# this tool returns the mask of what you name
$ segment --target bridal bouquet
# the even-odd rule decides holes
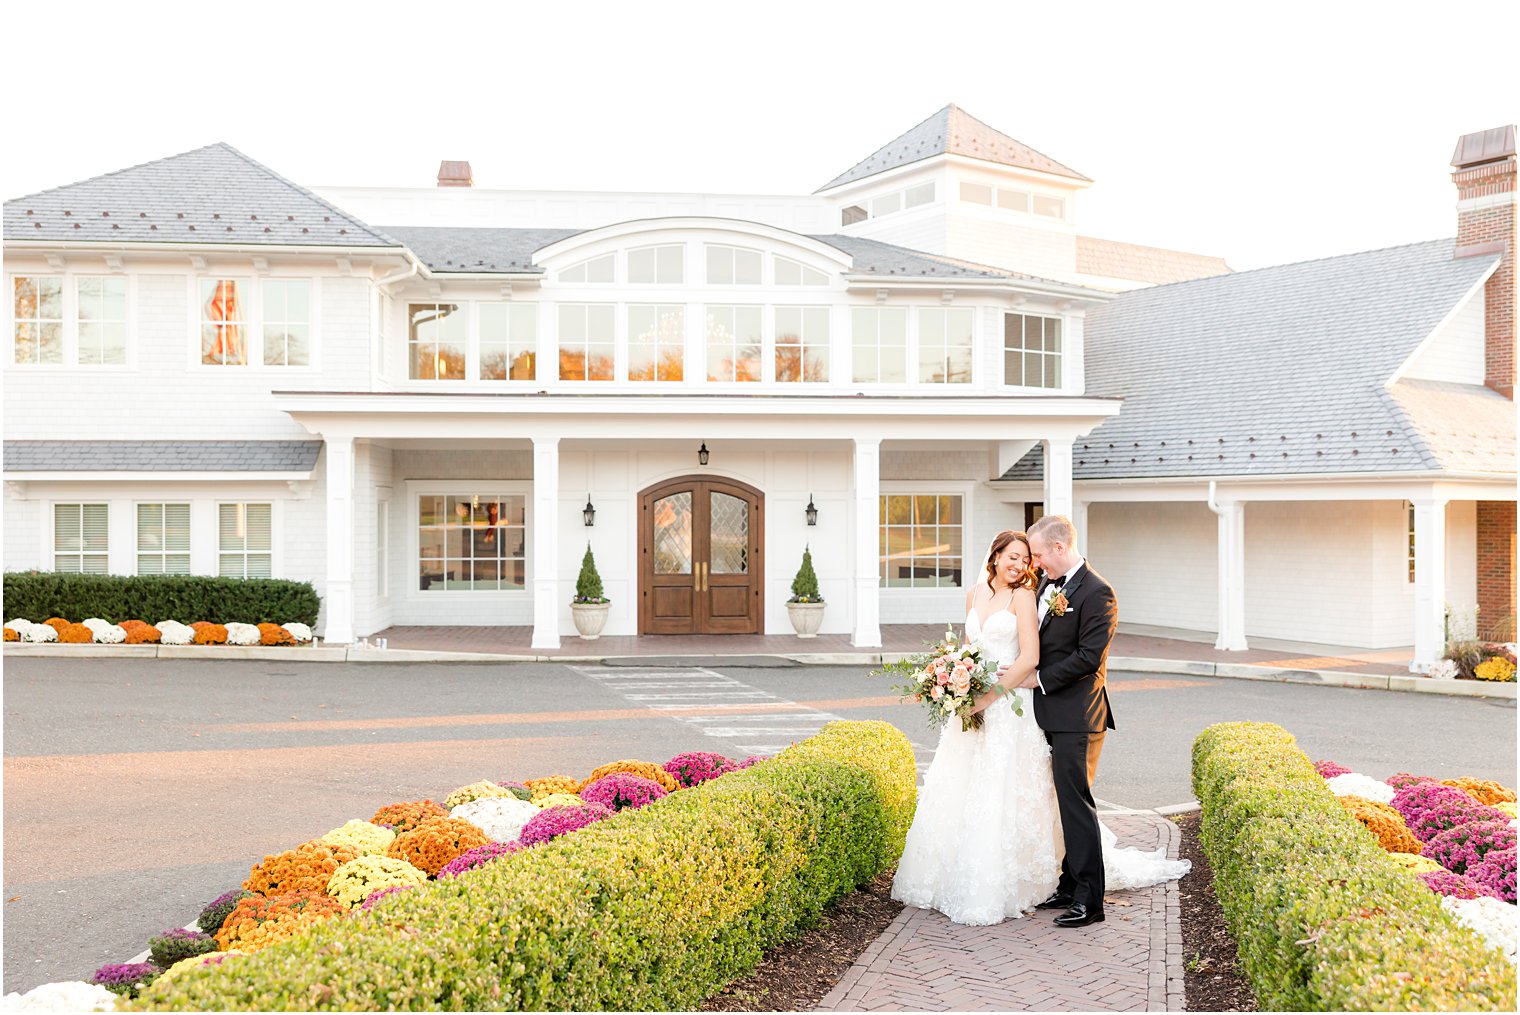
[[[881,672],[900,681],[893,686],[902,696],[927,705],[930,728],[941,728],[953,714],[960,718],[963,731],[982,728],[983,713],[970,714],[977,696],[995,689],[1010,697],[1015,714],[1023,716],[1022,702],[1017,693],[1003,689],[996,684],[997,662],[984,657],[980,649],[957,636],[953,629],[947,629],[944,639],[934,644],[926,654],[912,656],[900,662],[886,665]]]

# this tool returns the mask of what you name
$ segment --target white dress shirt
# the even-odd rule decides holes
[[[1047,586],[1046,593],[1042,595],[1038,604],[1037,625],[1042,625],[1048,612],[1050,596],[1050,590]],[[1063,583],[1070,580],[1071,576],[1086,563],[1085,557],[1079,557],[1078,561],[1062,576]],[[1039,670],[1035,670],[1035,678],[1040,690],[1044,693],[1043,685],[1040,681]]]

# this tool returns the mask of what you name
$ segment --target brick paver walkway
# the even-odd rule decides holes
[[[818,1007],[820,1011],[1177,1011],[1184,1010],[1180,900],[1176,881],[1147,889],[1110,893],[1105,908],[1106,922],[1071,931],[1053,926],[1054,912],[1047,911],[989,927],[959,927],[937,912],[906,907],[877,941],[872,943]],[[1181,837],[1176,825],[1153,814],[1106,814],[1103,819],[1123,844],[1151,851],[1163,845],[1175,858]]]

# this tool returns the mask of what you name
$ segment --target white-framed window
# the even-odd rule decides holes
[[[266,366],[309,366],[311,361],[311,282],[306,279],[264,279],[262,286],[262,311],[263,361]]]
[[[918,337],[918,382],[922,384],[943,383],[947,384],[968,383],[972,382],[975,311],[971,308],[922,308],[917,311]]]
[[[707,285],[760,285],[762,280],[761,275],[762,256],[760,250],[717,244],[706,244]]]
[[[418,590],[424,593],[498,591],[522,591],[526,589],[526,494],[495,491],[472,494],[446,494],[424,493],[417,495],[418,567]]]
[[[774,280],[776,285],[801,286],[820,286],[827,285],[829,281],[828,274],[794,260],[775,254],[773,258]]]
[[[1407,539],[1406,543],[1407,555],[1407,580],[1408,584],[1414,584],[1416,579],[1416,550],[1415,527],[1415,507],[1411,501],[1405,501],[1407,524]]]
[[[77,362],[81,365],[122,365],[126,363],[128,334],[127,279],[121,276],[75,276],[75,323],[77,338]]]
[[[1009,313],[1004,316],[1004,385],[1055,389],[1061,387],[1062,335],[1062,319],[1054,317]]]
[[[59,572],[99,574],[109,573],[109,505],[102,503],[61,503],[54,505],[54,570]]]
[[[456,303],[408,303],[408,327],[409,377],[414,380],[464,380],[466,376],[467,321],[463,306]]]
[[[187,575],[191,573],[190,550],[191,509],[189,503],[138,503],[136,507],[136,573],[140,575],[166,574],[171,575]]]
[[[628,380],[633,381],[681,381],[684,376],[685,328],[685,307],[681,305],[636,305],[628,305]]]
[[[376,593],[378,598],[386,598],[388,594],[388,578],[389,500],[378,500],[376,506]]]
[[[272,503],[219,503],[218,564],[218,575],[222,577],[255,578],[272,578]]]
[[[60,365],[64,362],[63,309],[63,276],[17,275],[12,278],[12,307],[14,363],[35,365]]]
[[[483,302],[478,305],[479,335],[479,370],[481,380],[535,380],[536,374],[538,308],[536,304],[493,302]]]
[[[774,309],[774,380],[783,383],[794,382],[827,383],[829,379],[830,308],[818,306],[779,306]]]
[[[895,213],[902,210],[903,196],[902,191],[875,196],[871,202],[871,217],[876,218]]]
[[[708,381],[720,382],[759,382],[762,378],[762,308],[758,306],[706,306],[706,352]]]
[[[866,203],[844,207],[841,213],[841,225],[848,225],[871,218],[877,218],[933,203],[936,196],[936,185],[934,181],[928,181],[904,189],[873,196],[869,201],[869,212],[865,207]]]
[[[1030,211],[1031,194],[1027,191],[1000,187],[997,190],[997,204],[999,208],[1026,213]]]
[[[907,383],[907,335],[908,317],[906,308],[878,307],[854,307],[852,311],[852,380],[856,383]]]
[[[559,272],[557,277],[559,282],[566,283],[608,284],[614,283],[615,262],[616,255],[610,253],[587,259],[567,267]]]
[[[993,205],[993,186],[965,181],[961,181],[959,185],[960,201],[988,206]]]
[[[903,205],[904,209],[909,209],[933,203],[935,199],[936,188],[935,182],[931,181],[907,188],[904,192]]]
[[[1064,218],[1065,208],[1065,203],[1063,199],[1056,197],[1037,193],[1033,197],[1034,214],[1057,218]]]
[[[880,586],[884,588],[941,588],[962,586],[964,566],[963,545],[963,495],[958,493],[884,493],[880,495]]]
[[[202,278],[198,279],[201,346],[201,364],[211,366],[243,366],[248,364],[248,280],[236,278]]]
[[[616,336],[615,331],[615,306],[611,304],[575,304],[563,303],[558,305],[558,376],[560,380],[577,381],[612,381],[615,376]]]
[[[627,253],[628,265],[627,279],[630,284],[662,284],[679,285],[684,283],[684,262],[685,246],[680,244],[668,244],[630,249]]]

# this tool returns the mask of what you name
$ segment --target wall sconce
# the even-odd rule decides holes
[[[698,455],[699,464],[705,466],[708,464],[710,453],[704,441],[699,448]]]
[[[816,526],[818,514],[818,510],[815,505],[811,493],[810,498],[805,510],[805,513],[808,526]]]
[[[583,510],[583,520],[586,527],[594,527],[595,509],[588,494],[587,504]]]

